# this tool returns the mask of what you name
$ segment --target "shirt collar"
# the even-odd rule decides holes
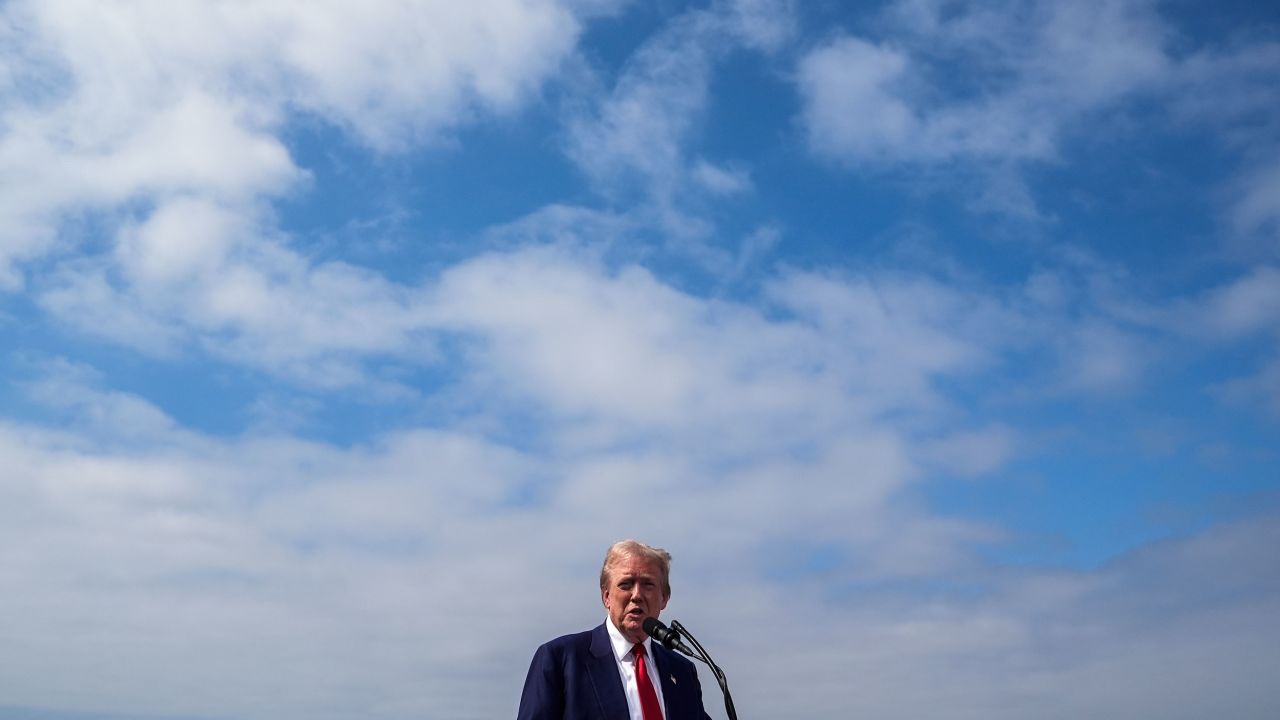
[[[614,625],[611,618],[606,615],[606,628],[608,632],[615,657],[620,662],[625,660],[632,651],[635,643],[627,639]],[[652,659],[651,638],[646,637],[643,642],[646,654]]]

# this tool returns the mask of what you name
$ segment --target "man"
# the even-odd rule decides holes
[[[710,720],[703,706],[697,672],[691,661],[651,640],[642,629],[646,617],[657,618],[670,599],[669,568],[671,556],[666,551],[629,539],[611,545],[605,557],[600,576],[601,595],[607,616],[603,624],[590,631],[560,637],[541,646],[533,657],[520,702],[517,720]]]

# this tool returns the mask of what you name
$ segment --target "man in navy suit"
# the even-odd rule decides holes
[[[670,553],[629,539],[614,544],[607,551],[600,578],[602,600],[608,616],[603,624],[591,630],[560,637],[541,646],[534,655],[523,690],[517,720],[710,720],[703,706],[697,671],[691,661],[651,640],[641,627],[646,617],[658,617],[670,598],[669,569]]]

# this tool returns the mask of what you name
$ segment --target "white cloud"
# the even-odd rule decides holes
[[[1063,384],[1066,389],[1096,392],[1114,392],[1135,387],[1147,362],[1150,352],[1135,334],[1104,320],[1087,319],[1081,322],[1060,339],[1062,345],[1059,351],[1063,364]]]
[[[751,182],[749,175],[744,171],[724,168],[715,165],[705,160],[700,160],[692,166],[691,174],[694,181],[713,194],[722,195],[738,194],[751,188]]]
[[[276,225],[265,203],[306,185],[281,136],[290,116],[313,113],[382,151],[429,140],[473,116],[516,108],[572,49],[578,12],[606,12],[603,4],[496,1],[465,5],[10,3],[0,13],[0,41],[22,36],[0,68],[0,89],[46,87],[2,111],[0,230],[20,233],[0,251],[0,272],[14,289],[27,271],[36,301],[67,328],[156,353],[202,352],[300,384],[395,391],[396,371],[440,362],[459,381],[438,391],[453,414],[337,445],[279,432],[220,438],[192,430],[141,397],[105,388],[85,366],[59,361],[23,388],[60,429],[6,419],[0,434],[0,616],[23,619],[0,628],[0,697],[10,704],[244,718],[492,718],[513,710],[527,658],[537,643],[600,618],[593,577],[605,544],[627,534],[666,544],[677,554],[672,616],[690,620],[728,668],[742,706],[776,717],[925,716],[944,706],[959,717],[1274,715],[1275,518],[1219,527],[1187,540],[1155,545],[1094,572],[1050,574],[983,567],[969,548],[999,539],[1000,529],[936,514],[915,485],[939,470],[981,476],[1007,463],[1021,434],[952,406],[946,388],[1037,350],[1032,376],[1059,369],[1057,392],[1135,383],[1143,347],[1101,290],[1077,288],[1049,269],[1008,293],[917,274],[873,270],[769,273],[758,297],[721,299],[683,290],[638,264],[606,262],[642,221],[634,214],[553,205],[485,235],[499,245],[547,244],[465,260],[416,287],[345,262],[308,259]],[[1101,49],[1103,60],[1063,79],[1044,68],[947,116],[931,105],[917,38],[898,46],[841,38],[809,55],[817,90],[847,81],[822,59],[853,53],[877,71],[844,90],[868,104],[897,104],[923,149],[880,120],[847,133],[833,110],[832,143],[851,141],[854,153],[906,152],[925,162],[974,154],[1039,156],[1060,127],[1018,121],[1016,100],[1039,96],[1032,80],[1051,80],[1061,104],[1094,108],[1161,73],[1141,25],[1111,4],[1092,16],[1042,4],[1038,38],[1056,62]],[[734,43],[777,52],[789,37],[791,3],[744,1],[690,14],[643,48],[575,135],[577,159],[604,184],[635,172],[655,199],[695,187],[712,194],[750,190],[749,172],[690,152],[717,53]],[[1273,279],[1263,269],[1200,299],[1232,338],[1271,330]],[[943,53],[966,31],[993,39],[978,11],[945,15],[923,3]],[[107,229],[87,255],[59,223],[78,211],[97,215]],[[778,241],[776,228],[753,233],[741,264]],[[1112,34],[1083,50],[1074,43],[1094,30]],[[987,135],[960,126],[990,119]]]
[[[743,40],[747,46],[770,52],[774,52],[782,48],[797,32],[796,4],[795,0],[732,0],[728,5],[727,15],[730,26]]]
[[[683,144],[706,103],[707,85],[717,50],[715,46],[724,42],[716,19],[706,12],[693,11],[672,21],[663,32],[643,45],[629,60],[615,86],[595,106],[570,119],[568,154],[604,188],[638,180],[666,200],[674,192],[684,171]]]
[[[441,328],[474,340],[465,359],[477,385],[470,395],[497,400],[523,399],[590,434],[583,441],[594,444],[637,433],[677,444],[711,430],[743,451],[833,432],[847,423],[885,412],[913,413],[940,402],[931,386],[936,378],[976,372],[999,360],[1005,328],[1022,320],[995,300],[967,294],[923,278],[859,277],[846,279],[791,272],[769,284],[767,313],[750,305],[710,300],[679,292],[635,265],[614,269],[555,248],[482,257],[448,270],[434,290],[430,313]]]
[[[845,279],[805,273],[792,273],[773,286],[771,292],[776,300],[814,325],[824,337],[859,350],[855,353],[832,357],[832,361],[847,367],[859,386],[870,388],[885,382],[900,393],[924,380],[931,373],[950,373],[977,370],[992,359],[985,344],[987,334],[1014,320],[997,303],[923,277],[896,277],[891,273]],[[914,396],[916,392],[905,392],[902,397]],[[910,381],[899,387],[899,378]]]
[[[1089,256],[1080,256],[1057,268],[1036,270],[1014,296],[1013,304],[1024,321],[1014,331],[1025,334],[1025,343],[1011,342],[1007,346],[1016,352],[1032,348],[1050,351],[1049,362],[1056,368],[1048,386],[1055,393],[1113,394],[1134,391],[1146,383],[1147,371],[1170,367],[1169,360],[1203,348],[1261,338],[1265,342],[1280,332],[1280,271],[1270,265],[1258,265],[1205,290],[1155,300],[1134,289],[1133,277],[1121,268],[1104,264]],[[1208,388],[1220,397],[1238,402],[1253,392],[1266,404],[1270,396],[1270,371],[1264,366]]]
[[[923,443],[923,449],[936,473],[945,476],[975,477],[992,473],[1002,467],[1014,454],[1014,449],[1018,444],[1018,436],[1010,427],[1000,425],[969,431],[965,431],[930,442]]]
[[[59,358],[38,360],[43,375],[23,386],[25,394],[40,404],[59,410],[71,417],[85,434],[117,442],[123,442],[155,436],[177,437],[181,433],[173,420],[154,406],[133,395],[92,389],[100,380],[99,374],[91,367]],[[28,364],[34,364],[37,358],[27,358]]]
[[[1171,107],[1181,120],[1228,130],[1222,135],[1230,144],[1245,145],[1253,143],[1259,136],[1274,132],[1274,124],[1267,121],[1277,83],[1276,70],[1280,65],[1280,44],[1273,40],[1235,41],[1222,47],[1203,47],[1188,55],[1179,66],[1176,81],[1177,94]]]
[[[1243,406],[1257,406],[1275,418],[1280,419],[1280,359],[1272,358],[1256,373],[1236,378],[1210,388],[1211,393],[1232,404]]]
[[[1199,296],[1173,306],[1168,322],[1173,326],[1198,335],[1227,339],[1233,339],[1280,330],[1280,269],[1268,266],[1257,266],[1249,272]]]
[[[768,514],[783,520],[770,533],[821,532],[824,537],[843,538],[850,517],[874,518],[900,481],[907,461],[890,433],[847,438],[811,464],[792,460],[751,472],[744,492],[726,497],[722,486],[701,476],[705,462],[728,451],[723,442],[700,443],[646,460],[630,452],[591,452],[574,457],[532,456],[474,435],[420,429],[391,433],[363,446],[341,449],[286,438],[217,440],[189,433],[138,399],[95,390],[85,372],[69,371],[39,382],[33,396],[94,418],[86,430],[130,420],[108,408],[131,407],[129,415],[150,417],[144,432],[88,438],[7,424],[0,429],[0,494],[4,499],[3,584],[25,588],[0,598],[0,607],[30,621],[5,641],[30,660],[20,672],[4,674],[0,690],[12,703],[45,704],[52,697],[74,699],[69,704],[123,712],[201,713],[246,717],[399,717],[432,707],[452,707],[457,717],[488,717],[508,710],[515,699],[481,687],[494,682],[517,689],[526,656],[550,629],[597,615],[591,578],[601,548],[629,524],[687,548],[698,544],[695,519],[714,506],[723,526],[722,550],[731,556],[761,536],[750,528]],[[627,503],[686,495],[668,514],[637,521]],[[539,587],[514,614],[502,587]],[[898,527],[903,546],[934,536],[924,521],[915,532]],[[874,542],[879,533],[868,524],[858,531],[862,542]],[[216,678],[222,693],[199,686],[198,678]],[[567,602],[557,588],[582,590]],[[817,494],[791,492],[800,481]]]
[[[1179,46],[1177,31],[1148,0],[1114,0],[1084,4],[1016,0],[994,3],[941,0],[902,0],[889,5],[866,37],[839,34],[802,55],[795,76],[802,103],[800,121],[814,155],[863,168],[955,171],[962,187],[977,178],[979,187],[971,203],[976,209],[1031,220],[1044,219],[1020,174],[1027,163],[1059,163],[1064,147],[1078,137],[1109,139],[1135,131],[1123,113],[1146,111],[1127,101],[1152,99],[1163,112],[1157,119],[1172,127],[1186,123],[1213,129],[1215,140],[1240,153],[1246,169],[1224,189],[1226,216],[1237,234],[1262,237],[1268,257],[1273,256],[1277,196],[1273,157],[1275,126],[1268,115],[1280,65],[1280,46],[1270,41],[1232,39],[1220,44]]]
[[[421,711],[424,701],[461,702],[459,717],[488,717],[506,705],[499,696],[456,691],[468,682],[456,673],[487,675],[508,663],[500,646],[441,631],[462,624],[496,629],[499,635],[519,636],[533,627],[515,616],[485,618],[497,609],[495,591],[504,581],[530,587],[520,555],[497,550],[516,548],[514,534],[538,535],[512,499],[522,484],[536,480],[537,461],[475,437],[421,430],[389,435],[369,446],[343,450],[287,438],[219,440],[188,433],[170,421],[136,425],[127,437],[99,433],[101,425],[164,415],[137,399],[93,390],[66,373],[40,382],[36,397],[74,407],[92,420],[85,435],[4,424],[0,429],[0,497],[4,499],[0,585],[21,590],[5,593],[0,605],[30,620],[25,630],[4,633],[6,643],[24,656],[21,668],[7,668],[0,689],[7,702],[115,711],[213,715],[230,717],[353,716],[401,717]],[[467,538],[483,525],[490,530],[479,544]],[[127,406],[130,417],[102,409]]]
[[[10,217],[51,218],[81,205],[116,209],[105,221],[118,227],[106,252],[63,264],[36,285],[39,305],[70,328],[152,352],[172,355],[197,349],[307,384],[329,387],[375,382],[369,363],[428,363],[436,357],[433,335],[445,322],[430,289],[403,286],[341,261],[317,264],[293,250],[259,200],[294,188],[306,178],[276,137],[281,115],[313,101],[320,90],[301,84],[307,99],[263,97],[281,75],[305,74],[317,58],[292,58],[289,39],[268,44],[263,33],[323,34],[346,15],[309,14],[297,28],[284,28],[281,5],[253,11],[199,6],[192,15],[218,32],[185,41],[192,18],[170,18],[164,9],[94,7],[90,13],[111,30],[74,45],[85,20],[57,4],[44,11],[28,8],[70,76],[66,94],[12,116],[24,121],[2,141],[14,162],[0,165],[13,175],[35,166],[52,168],[25,185],[32,194],[16,198]],[[712,193],[742,192],[749,182],[746,172],[688,158],[682,145],[705,97],[710,66],[729,44],[735,9],[683,15],[636,54],[597,113],[576,126],[576,157],[602,176],[637,171],[648,181],[659,206],[674,199],[677,189],[701,185]],[[666,357],[654,358],[661,371],[641,398],[612,390],[618,374],[600,369],[645,367],[633,354],[617,351],[583,369],[579,396],[609,398],[645,417],[665,400],[690,393],[698,373],[755,372],[756,368],[704,368]],[[887,357],[919,346],[912,369],[926,372],[951,366],[951,353],[977,353],[927,324],[906,326]],[[857,310],[869,322],[870,294],[851,305],[809,282],[792,282],[778,297],[789,308],[811,291]],[[405,115],[442,88],[448,73],[423,80],[422,96],[389,94],[387,101]],[[886,364],[862,368],[883,373],[915,400],[926,395],[921,380]],[[485,28],[491,17],[476,8],[441,21]],[[466,95],[469,56],[462,49],[450,92]],[[851,38],[836,47],[891,60],[895,58]],[[561,327],[586,358],[595,352],[585,333]],[[605,233],[619,233],[636,221],[628,216],[604,217]],[[782,388],[762,386],[747,402],[774,403]],[[581,212],[560,224],[572,235],[583,235]],[[230,50],[231,29],[248,34],[245,51]],[[392,134],[397,123],[373,113],[365,120]],[[595,319],[600,334],[626,340],[605,318]],[[346,42],[367,41],[375,59],[385,47],[358,33]],[[393,22],[391,14],[357,22],[356,28]],[[345,97],[344,75],[337,75],[331,97]],[[69,148],[52,143],[57,132],[72,133]],[[439,130],[445,122],[426,118],[421,127]],[[716,318],[744,337],[755,332]],[[549,352],[540,362],[551,368],[559,361]],[[170,20],[177,26],[171,35],[159,29]],[[573,383],[553,384],[572,396]],[[522,31],[541,37],[541,24]],[[678,209],[668,208],[670,218],[683,217]],[[837,351],[819,346],[821,357]],[[941,297],[930,289],[921,299]],[[663,340],[641,335],[643,343]]]
[[[1244,174],[1239,184],[1240,195],[1231,208],[1231,219],[1238,232],[1245,234],[1261,233],[1272,239],[1272,246],[1280,247],[1280,204],[1280,162],[1258,167]]]
[[[473,109],[504,110],[526,97],[572,47],[579,29],[570,11],[551,0],[489,0],[461,6],[445,2],[373,4],[359,9],[337,2],[307,3],[283,1],[229,6],[201,1],[176,8],[163,5],[61,2],[41,4],[32,12],[47,44],[57,49],[75,83],[74,102],[108,110],[117,122],[166,103],[194,86],[223,98],[242,98],[267,117],[293,106],[337,121],[376,146],[395,144],[454,124]],[[125,97],[109,98],[111,91],[122,91]],[[143,106],[131,109],[126,103],[140,101]],[[88,128],[104,127],[101,118]]]
[[[270,237],[270,231],[240,211],[201,199],[179,197],[160,206],[140,223],[123,225],[113,256],[68,266],[40,294],[41,305],[52,315],[81,332],[156,353],[171,354],[200,346],[216,356],[293,377],[301,383],[332,387],[362,383],[366,378],[361,364],[365,357],[413,356],[421,361],[430,357],[434,348],[424,334],[424,320],[412,290],[392,284],[376,273],[339,262],[313,265]]]
[[[197,91],[179,98],[150,117],[140,117],[141,126],[130,129],[120,143],[78,169],[78,174],[86,175],[94,200],[110,203],[123,201],[138,196],[162,196],[178,193],[198,193],[218,198],[249,199],[256,195],[277,193],[298,180],[300,173],[278,139],[266,133],[246,127],[232,105]]]
[[[1053,3],[1009,3],[1000,5],[919,1],[897,3],[885,12],[889,39],[878,43],[844,35],[814,49],[802,59],[796,76],[804,103],[803,120],[815,153],[852,162],[905,160],[911,162],[1043,160],[1055,157],[1061,133],[1088,113],[1103,109],[1117,100],[1161,85],[1171,64],[1164,51],[1164,30],[1147,3],[1121,1],[1082,6]]]
[[[1172,118],[1195,128],[1209,128],[1223,145],[1238,154],[1242,167],[1235,178],[1218,190],[1225,217],[1236,234],[1261,246],[1261,257],[1274,259],[1280,230],[1280,212],[1275,199],[1280,192],[1276,147],[1277,127],[1273,117],[1273,100],[1280,88],[1280,43],[1264,37],[1245,36],[1219,46],[1200,47],[1182,59],[1171,82],[1172,97],[1169,106]]]
[[[776,717],[829,717],[832,709],[888,717],[918,717],[945,702],[958,717],[1197,717],[1212,708],[1251,718],[1276,709],[1267,689],[1279,592],[1269,552],[1276,540],[1274,517],[1227,525],[1188,539],[1151,545],[1098,571],[1066,574],[1007,569],[994,576],[973,565],[961,548],[983,535],[901,502],[907,451],[890,431],[868,428],[826,444],[812,461],[779,456],[729,475],[706,475],[694,451],[594,453],[575,458],[530,455],[463,431],[404,430],[346,449],[288,438],[218,440],[163,425],[127,446],[8,422],[0,427],[0,579],[0,611],[25,620],[4,630],[5,644],[22,660],[0,673],[0,691],[9,703],[239,718],[350,717],[397,718],[447,710],[451,718],[487,718],[512,712],[529,655],[549,635],[583,628],[601,616],[593,579],[603,547],[618,535],[635,534],[661,542],[676,553],[670,614],[690,624],[727,669],[739,704]],[[773,579],[765,562],[788,539],[838,546],[834,569]],[[915,594],[883,579],[945,579],[958,571],[980,592]],[[80,386],[81,403],[115,402]],[[633,502],[660,503],[661,512],[636,515]],[[531,505],[516,500],[532,484],[541,498]],[[707,705],[720,717],[714,684],[706,686]]]
[[[654,539],[676,551],[676,593],[670,613],[701,630],[727,668],[742,705],[789,717],[822,717],[850,703],[870,714],[914,716],[944,700],[977,716],[1018,717],[1049,707],[1078,679],[1126,671],[1147,679],[1163,653],[1178,652],[1225,669],[1259,652],[1258,619],[1274,610],[1275,591],[1251,594],[1262,610],[1221,597],[1163,614],[1152,594],[1128,595],[1158,577],[1175,584],[1222,571],[1217,555],[1234,557],[1266,527],[1191,541],[1210,557],[1155,547],[1156,564],[1046,579],[1022,570],[990,576],[968,548],[1000,539],[999,529],[937,515],[915,498],[915,482],[942,467],[965,475],[995,471],[1012,454],[1012,431],[948,412],[939,384],[977,373],[1041,337],[1016,337],[1030,322],[1013,303],[925,278],[888,273],[839,276],[790,271],[770,283],[762,307],[683,294],[637,266],[611,268],[592,256],[546,247],[475,258],[453,267],[406,305],[429,329],[456,337],[467,373],[451,392],[462,419],[449,429],[402,428],[345,448],[286,436],[215,438],[192,432],[139,398],[96,388],[94,374],[67,365],[29,386],[29,397],[80,418],[59,431],[7,422],[0,430],[0,582],[23,592],[0,594],[0,612],[28,619],[4,639],[25,661],[0,677],[0,693],[10,702],[117,710],[244,717],[403,717],[445,707],[455,717],[490,717],[512,711],[529,652],[548,636],[578,629],[600,615],[592,580],[603,546],[624,534]],[[1101,683],[1072,701],[1076,714],[1105,715],[1120,697],[1148,715],[1169,709],[1163,693],[1126,693]],[[769,623],[783,629],[770,643],[800,696],[763,692],[766,673],[741,660],[763,652],[759,635],[736,630]],[[157,282],[232,251],[213,240],[161,267]],[[917,594],[896,587],[957,581],[984,587],[980,604],[969,594]],[[1073,333],[1061,302],[1049,302],[1047,335]],[[1133,602],[1152,611],[1150,625],[1133,625]],[[1069,291],[1047,292],[1043,274],[1035,298],[1070,297]],[[307,310],[294,306],[289,316],[305,327]],[[1024,704],[1005,705],[1011,685]],[[827,559],[804,571],[810,552]]]
[[[445,327],[479,337],[477,367],[493,373],[486,381],[486,397],[513,390],[528,394],[556,413],[603,429],[605,420],[668,433],[708,421],[704,414],[725,412],[718,402],[786,402],[780,388],[767,388],[770,359],[734,356],[750,349],[743,341],[750,335],[770,345],[792,335],[788,328],[773,328],[739,308],[706,303],[672,290],[638,267],[629,267],[612,277],[600,267],[584,266],[553,250],[480,258],[452,270],[442,278],[435,309]],[[724,385],[756,377],[766,381],[755,393],[734,399],[726,396]]]
[[[918,134],[918,119],[913,111],[899,96],[897,86],[906,81],[908,59],[902,53],[876,46],[856,38],[844,37],[814,51],[804,58],[798,70],[798,82],[805,101],[804,118],[811,146],[823,153],[856,157],[877,156],[883,152],[901,149],[909,140],[914,142]]]
[[[709,9],[690,9],[673,19],[629,57],[615,83],[593,97],[586,98],[567,118],[567,155],[593,180],[593,190],[611,198],[641,196],[641,207],[665,236],[679,241],[704,240],[711,226],[690,211],[701,198],[736,194],[750,188],[749,170],[732,161],[724,162],[693,156],[689,149],[703,123],[714,69],[729,53],[742,47],[767,52],[778,50],[792,33],[793,9],[790,2],[744,0],[713,3]],[[721,267],[730,261],[700,246],[691,248],[707,265]]]
[[[0,200],[0,282],[10,290],[22,286],[21,264],[73,242],[58,232],[63,219],[76,212],[113,212],[122,205],[161,201],[174,194],[194,195],[246,213],[246,204],[287,191],[305,177],[278,136],[286,120],[300,113],[318,115],[375,148],[389,149],[432,139],[476,115],[508,112],[528,98],[573,48],[579,27],[570,10],[550,0],[491,0],[463,5],[448,2],[351,4],[281,1],[249,4],[194,2],[182,4],[65,2],[9,2],[3,9],[4,52],[5,85],[18,91],[3,111],[0,140],[0,181],[9,189]]]
[[[115,253],[118,266],[143,293],[155,288],[163,290],[218,274],[236,245],[253,236],[254,228],[245,225],[240,215],[214,203],[187,197],[180,197],[158,207],[143,223],[122,226]]]
[[[1263,619],[1279,601],[1274,581],[1260,552],[1274,531],[1263,525],[1275,518],[1223,528],[1193,539],[1156,545],[1095,573],[1063,574],[1013,573],[995,590],[968,601],[939,594],[933,601],[914,604],[909,595],[868,588],[850,592],[838,618],[828,625],[811,623],[814,613],[824,613],[824,600],[806,583],[780,591],[776,601],[790,608],[773,624],[777,634],[766,640],[725,633],[718,647],[742,647],[734,653],[750,658],[781,636],[796,641],[774,652],[778,662],[762,669],[748,663],[731,675],[738,704],[772,714],[796,714],[790,709],[811,702],[829,716],[832,706],[853,714],[895,718],[925,717],[945,704],[951,716],[969,718],[1170,716],[1191,719],[1226,708],[1244,717],[1263,717],[1276,703],[1264,689],[1268,672],[1259,670],[1275,633]],[[793,694],[776,690],[778,685],[797,689]]]

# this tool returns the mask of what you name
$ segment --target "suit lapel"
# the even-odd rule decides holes
[[[590,649],[589,672],[600,706],[602,718],[617,718],[624,719],[629,717],[629,710],[613,651],[606,628],[603,624],[592,630]]]
[[[660,679],[667,720],[675,720],[680,717],[677,710],[682,706],[675,699],[682,691],[679,686],[678,680],[673,673],[677,665],[672,661],[670,656],[674,654],[657,642],[653,642],[651,646],[654,658],[655,669]]]

